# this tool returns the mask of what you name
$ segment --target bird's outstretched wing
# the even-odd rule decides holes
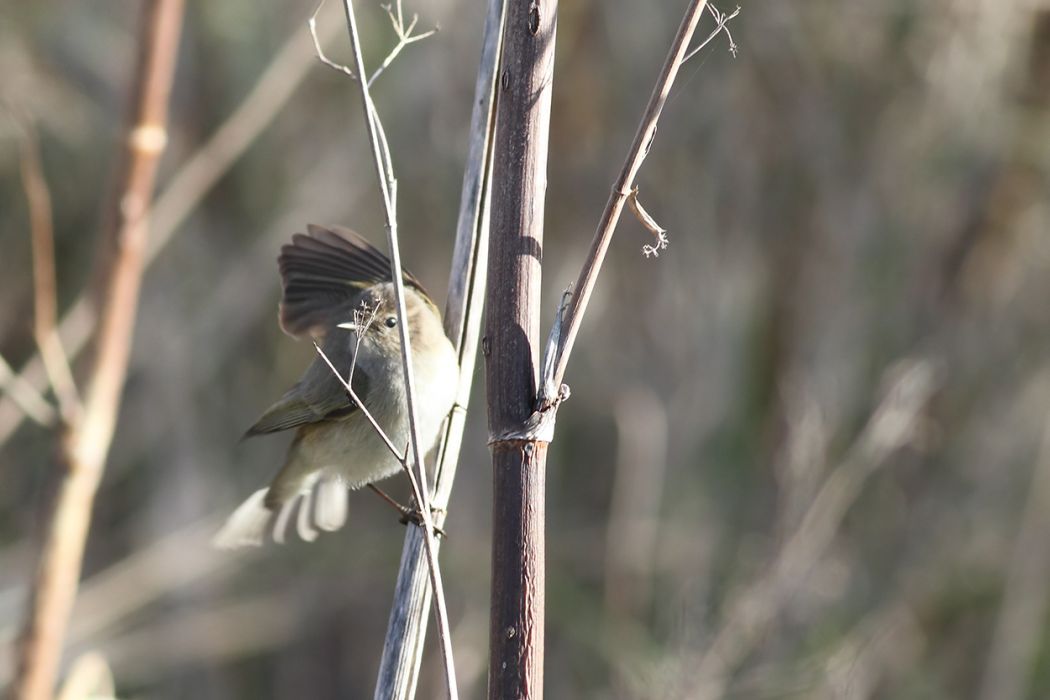
[[[343,227],[308,225],[307,234],[296,233],[291,242],[282,247],[278,261],[283,287],[283,294],[279,309],[279,321],[282,329],[292,337],[312,336],[320,339],[336,324],[351,320],[355,300],[362,291],[376,284],[392,281],[389,259],[360,235]],[[422,284],[411,273],[404,271],[404,282],[426,294]]]

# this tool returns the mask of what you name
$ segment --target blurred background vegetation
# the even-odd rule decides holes
[[[573,399],[563,407],[549,462],[547,693],[551,698],[1040,698],[1050,696],[1047,596],[1050,589],[1050,323],[1050,6],[1043,0],[746,1],[731,27],[740,51],[734,60],[721,37],[684,67],[639,181],[645,206],[670,233],[670,248],[654,260],[640,254],[649,234],[631,219],[621,224],[568,371]],[[159,210],[153,226],[171,234],[148,268],[121,419],[96,508],[66,662],[95,649],[111,664],[120,697],[275,698],[371,696],[404,530],[379,500],[364,492],[352,496],[352,528],[334,535],[236,557],[207,548],[216,523],[278,468],[288,436],[237,442],[245,427],[300,374],[312,350],[281,335],[276,323],[278,247],[309,221],[345,224],[381,243],[383,222],[356,95],[345,77],[315,62],[304,23],[311,6],[228,0],[188,5],[158,196],[241,103],[276,56],[301,68],[274,79],[293,96],[186,218]],[[140,3],[55,1],[0,6],[0,98],[36,123],[54,205],[60,309],[69,309],[88,285],[99,222],[126,107]],[[557,52],[544,258],[545,306],[551,308],[577,271],[685,2],[562,2]],[[483,3],[438,0],[408,6],[439,34],[407,49],[374,86],[399,175],[403,257],[436,297],[444,299],[480,39]],[[468,698],[483,695],[487,656],[490,484],[484,414],[472,413],[442,557],[461,686]],[[14,641],[53,477],[54,435],[0,406],[0,688],[10,679]],[[30,236],[19,166],[19,130],[7,111],[0,120],[0,355],[17,369],[33,356]],[[368,59],[375,65],[396,40],[377,2],[360,7]],[[338,7],[332,2],[320,19],[334,59],[348,56]],[[427,656],[420,697],[437,697],[441,684],[436,655]]]

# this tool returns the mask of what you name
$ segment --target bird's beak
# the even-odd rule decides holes
[[[345,323],[341,323],[336,326],[339,328],[354,331],[359,331],[358,325],[352,322],[347,322]]]

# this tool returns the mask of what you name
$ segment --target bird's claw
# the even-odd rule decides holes
[[[402,514],[399,520],[401,524],[407,525],[411,523],[421,527],[424,525],[421,513],[417,508],[402,507]],[[434,532],[443,539],[447,538],[447,533],[442,528],[433,523]],[[432,516],[439,512],[443,512],[443,509],[431,508],[431,512]]]

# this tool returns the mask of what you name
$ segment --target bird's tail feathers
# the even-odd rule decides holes
[[[347,521],[348,501],[348,490],[340,478],[315,472],[304,479],[299,489],[292,492],[291,496],[271,507],[267,505],[269,489],[261,489],[255,492],[235,510],[212,540],[212,546],[221,549],[233,549],[264,544],[268,535],[279,544],[285,543],[291,521],[295,520],[295,530],[303,541],[312,542],[318,537],[319,530],[328,531],[339,530]]]

